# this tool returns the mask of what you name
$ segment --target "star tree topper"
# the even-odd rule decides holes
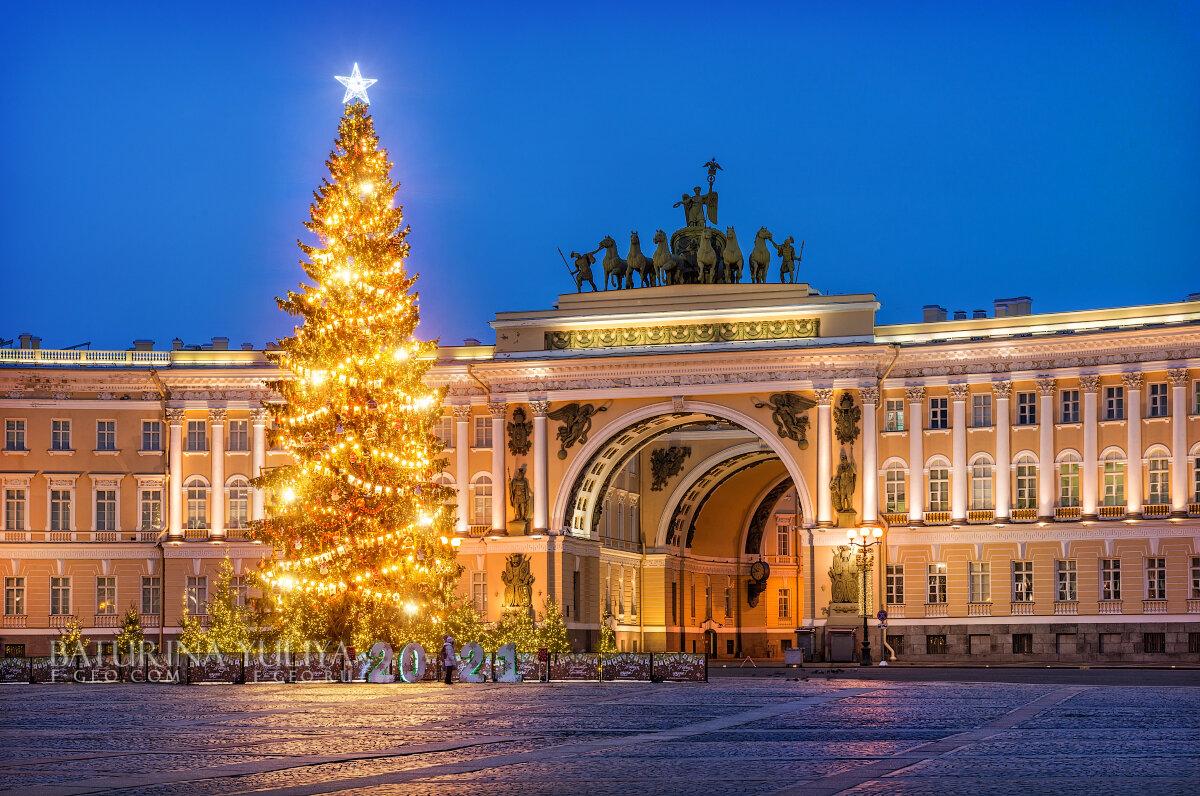
[[[343,84],[347,88],[342,102],[347,103],[352,99],[357,98],[362,100],[364,104],[370,104],[366,89],[378,81],[374,79],[366,79],[362,77],[357,63],[355,62],[351,76],[335,76],[336,80]]]

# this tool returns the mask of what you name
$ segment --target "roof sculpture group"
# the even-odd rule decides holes
[[[568,265],[580,293],[585,284],[597,291],[592,268],[600,251],[605,252],[601,261],[604,290],[666,285],[693,284],[741,284],[748,264],[749,280],[756,285],[767,282],[772,255],[767,245],[769,240],[779,262],[779,280],[784,283],[795,283],[804,243],[797,250],[792,235],[777,244],[771,231],[762,226],[757,232],[748,258],[744,257],[734,227],[728,226],[723,234],[717,227],[718,195],[714,188],[716,172],[723,169],[714,158],[706,163],[708,191],[702,194],[702,187],[696,186],[691,195],[686,193],[672,206],[684,208],[685,226],[668,237],[661,228],[652,236],[656,247],[650,257],[643,253],[638,232],[632,231],[626,258],[620,258],[614,238],[607,234],[591,252],[571,252],[575,268]]]

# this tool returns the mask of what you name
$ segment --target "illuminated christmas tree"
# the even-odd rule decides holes
[[[276,594],[276,616],[283,639],[352,642],[364,650],[377,639],[397,644],[417,639],[435,651],[446,618],[455,606],[454,589],[460,573],[447,503],[454,493],[434,481],[444,465],[433,426],[441,411],[442,395],[422,382],[434,359],[436,343],[417,340],[418,310],[413,277],[405,269],[408,247],[401,209],[394,202],[397,186],[390,179],[391,162],[379,143],[366,103],[365,85],[356,65],[353,78],[345,78],[348,104],[340,121],[337,141],[305,227],[319,239],[317,245],[298,244],[306,257],[300,261],[311,283],[277,300],[280,308],[303,320],[275,355],[282,370],[292,375],[271,385],[285,402],[271,405],[280,441],[296,463],[269,472],[256,482],[272,496],[267,520],[255,523],[255,536],[274,548],[260,569],[262,586]]]

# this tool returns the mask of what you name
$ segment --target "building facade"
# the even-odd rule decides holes
[[[922,323],[876,326],[874,295],[823,296],[805,285],[697,284],[561,296],[555,309],[497,315],[495,346],[444,347],[429,379],[446,390],[442,435],[449,464],[441,479],[455,488],[463,592],[493,621],[506,609],[538,610],[547,596],[560,602],[577,647],[595,646],[602,621],[614,628],[620,649],[707,651],[718,658],[777,657],[794,645],[831,659],[858,647],[865,610],[876,651],[884,639],[900,662],[1200,663],[1200,302],[1031,315],[1028,299],[997,301],[994,312],[951,318],[933,306]],[[1,634],[8,654],[39,654],[72,617],[107,642],[130,604],[139,607],[149,638],[176,636],[182,607],[201,615],[218,565],[227,555],[243,578],[263,554],[246,529],[266,505],[248,479],[287,458],[269,446],[266,381],[276,374],[262,351],[230,350],[222,339],[200,350],[52,351],[27,347],[0,351],[4,525],[0,554],[5,600]],[[502,577],[518,552],[530,557],[533,606],[510,606]],[[847,529],[880,527],[865,576]],[[532,493],[527,523],[509,496],[514,478]]]

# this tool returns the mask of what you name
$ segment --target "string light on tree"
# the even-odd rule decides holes
[[[328,161],[330,176],[317,188],[306,227],[319,240],[314,246],[300,242],[307,281],[277,301],[283,310],[303,320],[293,336],[282,340],[275,358],[283,371],[292,375],[272,384],[284,402],[270,404],[280,441],[296,463],[270,471],[255,482],[276,496],[267,519],[255,524],[255,535],[273,547],[260,572],[263,585],[278,594],[280,630],[287,639],[334,638],[366,648],[375,641],[433,643],[446,617],[459,611],[454,591],[461,569],[455,560],[459,540],[452,537],[453,518],[446,508],[453,491],[435,482],[443,466],[434,424],[441,411],[442,395],[423,382],[437,352],[435,344],[414,337],[419,318],[414,283],[405,266],[408,253],[402,211],[394,202],[397,186],[390,179],[391,164],[380,144],[367,108],[366,88],[377,81],[363,78],[356,63],[351,76],[337,78],[347,89],[336,145]]]

